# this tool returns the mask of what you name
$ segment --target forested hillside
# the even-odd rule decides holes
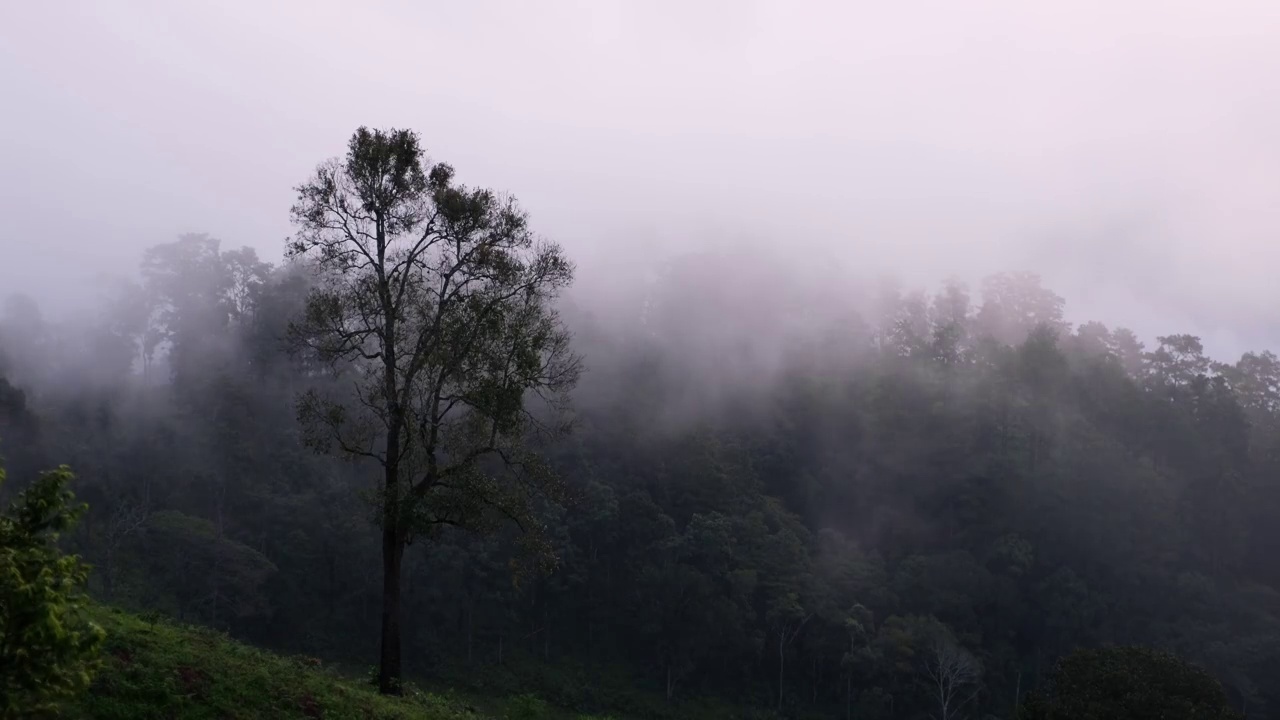
[[[403,561],[405,675],[417,678],[517,664],[550,678],[540,690],[562,704],[607,709],[594,678],[619,675],[673,703],[708,695],[780,710],[790,717],[1011,717],[1025,693],[1042,686],[1057,659],[1074,648],[1119,643],[1165,647],[1211,670],[1250,718],[1280,717],[1280,526],[1280,359],[1266,351],[1220,362],[1205,356],[1198,338],[1172,333],[1145,347],[1130,331],[1063,322],[1063,300],[1029,274],[996,274],[972,292],[957,283],[927,293],[861,292],[761,277],[733,285],[722,256],[693,254],[676,260],[640,297],[597,312],[590,297],[573,297],[561,308],[586,367],[575,397],[575,432],[542,447],[569,488],[568,502],[537,507],[559,563],[549,574],[516,573],[521,534],[512,524],[489,536],[440,529],[414,538]],[[46,322],[32,300],[9,298],[0,321],[0,441],[14,492],[40,468],[66,463],[77,472],[76,494],[91,506],[71,542],[92,565],[91,590],[101,602],[164,613],[277,649],[362,665],[377,659],[381,579],[372,468],[315,454],[302,443],[295,399],[321,372],[282,341],[304,304],[312,277],[303,261],[274,266],[204,235],[189,235],[146,252],[137,281],[121,281],[77,322]]]

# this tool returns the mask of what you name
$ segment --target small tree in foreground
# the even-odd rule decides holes
[[[72,528],[86,506],[73,504],[74,495],[66,488],[73,476],[66,466],[43,474],[32,486],[20,494],[0,519],[0,718],[35,717],[56,712],[57,702],[86,688],[97,665],[97,652],[104,635],[100,627],[84,618],[83,611],[88,601],[83,591],[89,569],[78,556],[62,554],[56,543],[60,534]],[[0,467],[0,483],[4,483],[5,473]]]
[[[1060,661],[1053,674],[1050,691],[1030,696],[1019,712],[1019,720],[1235,720],[1244,717],[1231,709],[1220,683],[1207,672],[1165,652],[1141,647],[1115,647],[1077,651]]]
[[[550,555],[533,513],[533,497],[558,492],[559,484],[528,443],[531,433],[567,430],[557,411],[538,415],[525,406],[531,394],[547,401],[550,410],[564,410],[581,366],[552,304],[558,292],[572,281],[573,267],[557,245],[539,240],[528,228],[527,218],[512,199],[456,184],[451,166],[426,162],[417,134],[406,130],[372,131],[362,127],[351,137],[346,157],[325,162],[299,189],[292,215],[298,231],[288,248],[289,257],[308,260],[319,273],[303,317],[291,327],[293,339],[328,371],[326,389],[302,396],[298,413],[308,441],[318,450],[369,461],[380,469],[378,513],[382,531],[383,591],[379,685],[383,693],[399,693],[401,564],[405,547],[416,537],[445,525],[484,530],[505,519],[520,524],[526,542]]]

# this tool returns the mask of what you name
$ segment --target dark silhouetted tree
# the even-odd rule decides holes
[[[564,431],[561,414],[580,367],[551,301],[572,281],[573,266],[558,246],[535,237],[515,200],[457,184],[451,166],[427,162],[415,132],[360,129],[351,137],[346,157],[325,162],[299,190],[292,216],[298,230],[288,247],[290,257],[311,259],[320,273],[303,315],[293,326],[293,338],[316,358],[330,366],[336,383],[327,390],[308,392],[299,403],[299,416],[313,447],[373,462],[381,471],[379,494],[384,584],[379,685],[383,693],[398,692],[401,672],[401,577],[403,549],[415,538],[445,525],[484,529],[503,517],[521,524],[528,544],[541,541],[531,499],[536,494],[557,492],[553,475],[528,442],[532,433]],[[544,414],[525,407],[530,395],[550,401]]]

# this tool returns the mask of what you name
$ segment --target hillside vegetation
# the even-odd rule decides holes
[[[230,638],[227,634],[203,626],[182,624],[154,613],[136,614],[96,605],[88,617],[106,631],[101,661],[90,689],[63,705],[61,716],[94,720],[199,719],[304,718],[379,720],[631,720],[635,718],[753,718],[759,715],[729,706],[699,703],[674,708],[625,686],[625,681],[601,684],[595,689],[613,693],[615,701],[638,707],[638,714],[589,714],[557,706],[520,688],[539,683],[554,696],[557,681],[580,701],[594,689],[572,670],[562,669],[556,678],[533,678],[516,668],[504,673],[487,672],[458,677],[457,689],[441,682],[429,688],[408,684],[402,697],[378,694],[372,672],[363,678],[356,671],[302,655],[280,655]]]
[[[121,282],[80,325],[46,322],[33,300],[13,298],[0,313],[0,450],[21,483],[62,462],[76,471],[75,495],[91,507],[64,545],[93,566],[87,591],[106,605],[162,613],[272,650],[379,669],[380,690],[395,694],[403,680],[472,687],[480,697],[537,697],[574,710],[688,719],[697,704],[731,703],[778,718],[881,720],[1019,716],[1029,694],[1050,692],[1055,663],[1079,649],[1130,646],[1158,649],[1202,667],[1225,688],[1226,704],[1256,720],[1280,716],[1280,387],[1280,357],[1266,351],[1213,359],[1196,336],[1174,332],[1146,340],[1124,328],[1068,323],[1065,300],[1030,273],[993,274],[974,290],[953,282],[923,293],[835,280],[822,285],[740,252],[676,258],[631,297],[557,299],[571,266],[532,235],[523,213],[494,194],[455,184],[450,166],[417,167],[414,136],[396,133],[390,146],[362,129],[353,138],[346,177],[333,160],[300,192],[301,224],[287,262],[277,266],[200,234],[148,249],[136,282]],[[154,709],[179,696],[219,718],[268,701],[267,711],[410,712],[429,700],[366,700],[357,686],[260,662],[199,664],[165,656],[129,664],[118,653],[91,698],[103,705],[155,689]],[[365,187],[392,156],[414,172],[360,202],[334,192]],[[118,619],[117,642],[138,642],[135,652],[193,652]],[[388,216],[402,236],[387,249],[387,224],[362,214],[403,190],[415,201]],[[320,324],[318,352],[287,346],[301,318]],[[441,272],[471,283],[440,301]]]
[[[556,713],[530,696],[490,704],[485,713],[470,700],[448,693],[430,693],[412,687],[401,697],[381,696],[369,682],[346,675],[314,658],[277,655],[228,638],[225,634],[204,627],[180,625],[156,616],[139,616],[112,609],[96,609],[93,617],[107,631],[103,664],[90,690],[67,706],[65,714],[70,718],[136,720],[173,718],[200,719],[314,718],[376,720],[488,720],[581,717]]]

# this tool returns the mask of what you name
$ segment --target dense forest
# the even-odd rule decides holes
[[[877,286],[818,287],[770,262],[724,253],[691,253],[668,261],[648,284],[608,300],[570,293],[557,302],[583,373],[572,394],[573,430],[535,439],[564,492],[538,496],[523,523],[497,523],[478,533],[445,521],[407,538],[401,591],[404,673],[413,678],[508,665],[534,669],[557,701],[607,708],[600,678],[619,676],[674,704],[695,697],[723,697],[797,717],[1011,717],[1063,656],[1078,648],[1120,644],[1165,648],[1210,670],[1249,718],[1280,717],[1280,567],[1273,558],[1280,545],[1280,360],[1268,351],[1215,362],[1192,335],[1170,334],[1146,345],[1130,330],[1064,322],[1064,300],[1029,273],[995,273],[972,292],[958,281],[926,293]],[[330,378],[324,365],[286,341],[317,287],[316,259],[300,254],[275,265],[204,234],[191,234],[147,250],[134,279],[122,279],[74,321],[47,321],[31,298],[10,297],[0,315],[0,440],[13,494],[42,469],[65,463],[75,470],[74,490],[90,507],[69,542],[93,567],[89,588],[99,601],[207,625],[266,646],[365,666],[378,658],[383,585],[376,468],[368,461],[316,453],[300,417],[299,397]],[[546,547],[525,543],[530,517]]]

